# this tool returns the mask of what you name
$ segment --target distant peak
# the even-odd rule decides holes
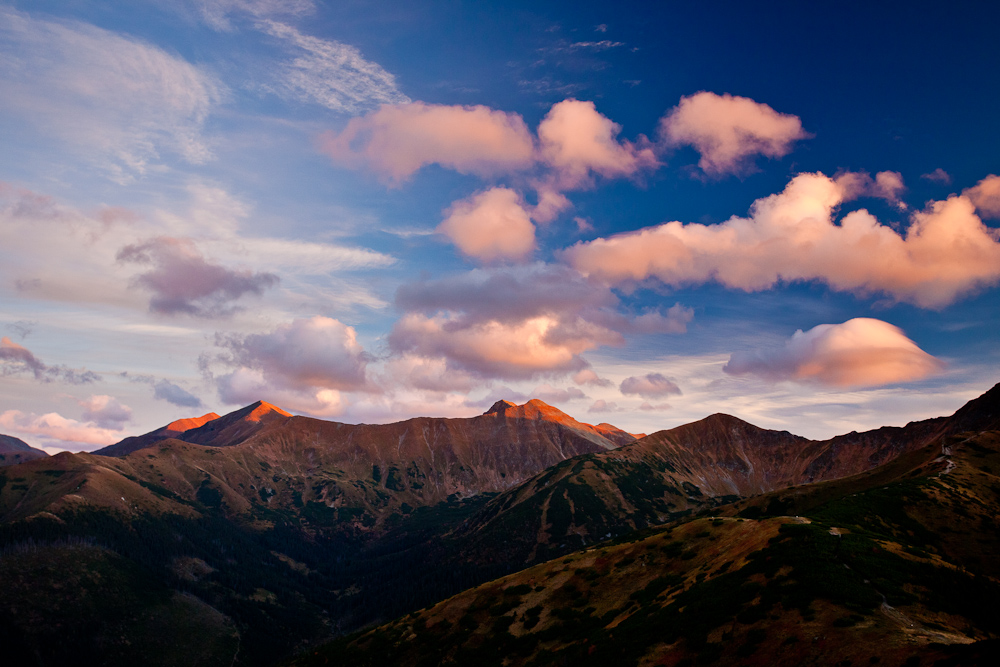
[[[200,417],[179,419],[167,425],[165,430],[180,433],[202,426],[206,423],[219,418],[219,415],[213,412],[210,412]]]
[[[517,407],[516,404],[506,400],[498,400],[493,406],[483,413],[484,415],[497,414],[504,414],[508,409]]]
[[[278,407],[263,401],[259,401],[247,407],[252,408],[251,412],[247,415],[246,419],[249,421],[257,422],[264,416],[272,412],[287,417],[291,417],[292,415]]]

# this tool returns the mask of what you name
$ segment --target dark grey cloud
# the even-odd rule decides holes
[[[254,273],[248,270],[234,270],[208,261],[190,239],[158,237],[139,244],[126,245],[118,252],[117,261],[152,266],[151,270],[133,277],[132,285],[147,290],[152,294],[149,305],[151,312],[170,315],[185,314],[201,317],[216,317],[228,315],[237,309],[233,302],[248,294],[260,295],[267,289],[276,285],[280,281],[276,275],[268,273]]]

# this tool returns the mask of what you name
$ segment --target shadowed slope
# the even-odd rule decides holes
[[[11,436],[0,434],[0,466],[4,466],[15,465],[23,462],[45,457],[49,455],[42,450],[32,447],[18,438]]]

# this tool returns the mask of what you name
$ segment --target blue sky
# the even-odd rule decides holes
[[[180,418],[266,399],[296,413],[352,422],[479,414],[497,398],[541,398],[582,419],[649,433],[722,411],[765,426],[817,437],[949,413],[998,381],[1000,156],[995,13],[978,3],[840,3],[835,6],[662,3],[315,2],[311,0],[148,0],[132,3],[35,1],[0,4],[0,377],[0,430],[52,451],[92,449]]]

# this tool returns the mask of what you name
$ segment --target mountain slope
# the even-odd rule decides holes
[[[46,457],[49,455],[42,450],[34,448],[18,438],[11,436],[0,434],[0,467],[14,465],[27,461]]]
[[[995,555],[1000,547],[1000,431],[973,431],[940,439],[867,474],[798,489],[814,505],[800,516],[691,518],[618,544],[604,544],[479,586],[422,611],[318,649],[290,663],[296,665],[341,664],[345,665],[498,664],[495,656],[504,656],[504,665],[712,664],[739,665],[954,665],[995,664],[1000,654],[1000,569]]]
[[[823,441],[812,441],[786,432],[762,429],[732,416],[719,414],[669,430],[658,432],[616,449],[562,462],[493,500],[461,529],[462,537],[477,558],[522,563],[537,562],[629,530],[657,524],[707,508],[791,486],[853,475],[876,467],[949,434],[972,429],[983,430],[1000,426],[1000,384],[951,415],[915,422],[902,427],[885,427],[862,433],[854,432]]]
[[[220,418],[217,414],[212,412],[196,418],[179,419],[161,428],[139,436],[128,437],[117,443],[94,451],[93,454],[109,456],[124,456],[134,451],[150,447],[163,440],[177,438],[186,432],[202,426],[208,422]]]

